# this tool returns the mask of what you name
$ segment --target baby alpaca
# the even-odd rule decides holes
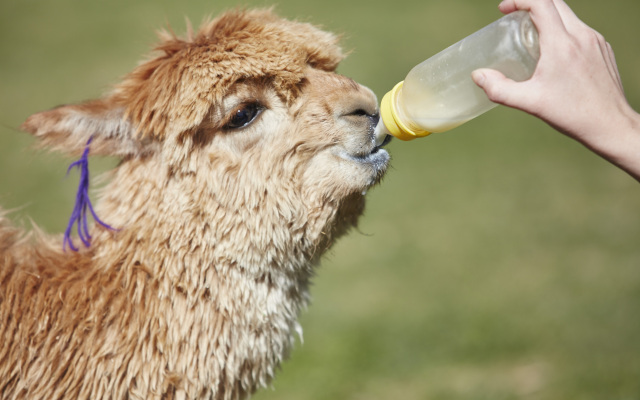
[[[378,119],[376,98],[370,90],[334,72],[343,56],[334,36],[310,25],[280,19],[268,10],[230,11],[182,38],[163,32],[156,56],[140,64],[104,98],[42,112],[29,117],[22,128],[36,136],[44,145],[79,156],[89,141],[90,155],[112,155],[122,159],[96,204],[97,215],[114,229],[94,224],[91,246],[62,250],[62,238],[19,232],[0,214],[0,398],[5,399],[241,399],[269,383],[281,361],[286,357],[300,328],[296,318],[309,299],[309,282],[316,264],[335,239],[355,225],[364,208],[364,192],[382,178],[389,161],[388,153],[375,144],[373,129]]]

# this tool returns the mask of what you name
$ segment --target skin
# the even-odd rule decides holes
[[[528,10],[539,32],[541,56],[534,75],[525,82],[514,82],[496,70],[480,69],[472,73],[473,81],[486,92],[491,101],[521,110],[540,118],[557,130],[576,140],[640,181],[640,115],[631,108],[625,96],[612,48],[602,35],[591,28],[579,19],[563,0],[504,0],[498,7],[505,14],[520,10]]]

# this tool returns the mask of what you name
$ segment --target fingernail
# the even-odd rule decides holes
[[[483,86],[486,79],[486,77],[484,73],[478,70],[476,70],[472,72],[472,78],[477,85],[479,86]]]

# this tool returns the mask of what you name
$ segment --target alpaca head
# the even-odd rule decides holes
[[[379,181],[389,163],[388,153],[375,144],[373,129],[378,119],[376,98],[370,90],[334,72],[343,56],[334,36],[307,24],[282,20],[268,10],[230,12],[202,26],[196,33],[190,32],[182,39],[166,32],[162,33],[157,55],[139,65],[104,98],[75,105],[66,105],[31,116],[22,127],[41,139],[44,145],[72,153],[81,153],[87,140],[92,136],[91,153],[122,157],[118,187],[109,188],[126,194],[106,195],[104,202],[114,198],[107,222],[121,229],[133,221],[131,207],[138,203],[125,182],[153,175],[159,191],[165,191],[158,201],[171,201],[177,213],[197,209],[201,216],[212,216],[215,210],[251,209],[262,218],[283,219],[291,226],[296,220],[307,230],[306,234],[335,236],[354,224],[363,207],[363,192]],[[151,202],[153,194],[140,194]],[[306,221],[298,221],[302,213]]]

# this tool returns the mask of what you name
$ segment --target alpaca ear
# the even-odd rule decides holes
[[[31,115],[22,125],[21,129],[30,133],[40,139],[42,147],[47,147],[73,155],[82,154],[88,140],[93,137],[91,148],[91,154],[115,156],[125,156],[149,152],[150,143],[144,143],[137,139],[134,128],[124,115],[124,107],[115,104],[106,100],[100,99],[74,105],[63,105],[50,110]]]

